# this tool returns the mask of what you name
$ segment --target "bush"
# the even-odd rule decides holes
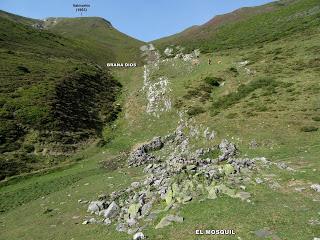
[[[182,108],[183,106],[183,101],[180,99],[176,100],[174,103],[174,107],[178,109]]]
[[[34,145],[30,144],[26,144],[24,145],[23,146],[24,150],[28,153],[30,153],[34,151],[35,149]]]
[[[239,74],[237,69],[234,67],[230,67],[229,70],[231,72],[236,76]]]
[[[313,126],[305,126],[300,129],[302,132],[314,132],[318,130],[318,128]]]
[[[218,87],[220,86],[220,82],[224,81],[223,80],[222,78],[216,77],[206,77],[205,79],[204,77],[204,82],[214,87]]]
[[[238,113],[230,113],[226,115],[226,118],[231,119],[233,119],[237,117],[238,115]]]
[[[193,106],[189,108],[187,112],[188,115],[190,116],[194,116],[205,112],[205,110],[201,107],[197,106]]]
[[[320,116],[316,116],[312,118],[314,121],[320,121]]]
[[[17,69],[22,72],[25,73],[30,73],[30,70],[27,68],[23,66],[18,66]]]

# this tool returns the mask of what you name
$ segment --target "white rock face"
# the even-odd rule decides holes
[[[164,52],[165,55],[168,56],[168,57],[173,55],[172,52],[173,54],[173,49],[168,47],[168,48],[165,49]]]
[[[156,117],[160,117],[160,113],[170,111],[172,107],[172,103],[169,94],[171,90],[169,86],[169,80],[166,76],[162,76],[157,78],[152,78],[152,73],[153,73],[159,70],[160,59],[160,55],[153,45],[151,47],[149,44],[148,50],[144,53],[146,57],[148,64],[144,65],[144,69],[143,76],[144,84],[142,89],[146,94],[147,102],[146,111],[147,113]]]
[[[162,72],[159,77],[159,70],[163,67],[168,67],[173,68],[182,73],[186,74],[193,71],[194,67],[200,64],[198,57],[200,56],[200,50],[195,50],[189,54],[183,54],[182,52],[183,48],[179,47],[167,47],[164,51],[164,56],[174,56],[173,53],[176,49],[179,53],[173,58],[162,58],[158,50],[151,44],[140,47],[143,56],[144,56],[147,63],[144,67],[143,78],[143,84],[142,91],[145,92],[147,100],[146,112],[151,115],[156,117],[160,117],[161,113],[168,112],[172,110],[172,102],[170,94],[171,90],[170,85],[170,79]],[[181,62],[180,57],[182,60]]]
[[[152,82],[147,82],[145,86],[145,87],[147,91],[147,98],[148,102],[146,110],[146,112],[155,116],[159,116],[159,112],[165,112],[170,110],[172,105],[171,100],[167,95],[171,90],[168,85],[169,85],[169,81],[167,77],[159,77],[157,82],[151,83]]]

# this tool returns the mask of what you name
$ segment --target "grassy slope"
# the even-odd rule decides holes
[[[118,61],[123,62],[138,61],[140,57],[139,47],[144,43],[117,31],[109,22],[101,18],[87,17],[85,18],[58,18],[57,23],[53,25],[49,23],[47,29],[53,32],[58,33],[64,36],[75,39],[83,43],[88,47],[90,54],[97,56],[97,61],[105,64],[108,60],[113,62]],[[111,53],[112,58],[107,58],[109,57]]]
[[[236,237],[203,237],[198,239],[256,239],[253,231],[269,226],[281,239],[308,240],[320,236],[319,226],[307,223],[311,219],[319,219],[319,195],[308,187],[313,183],[319,183],[320,179],[319,151],[320,141],[319,131],[313,132],[300,131],[302,126],[320,127],[319,120],[320,109],[319,102],[319,41],[320,33],[319,28],[313,28],[307,36],[302,32],[259,46],[238,50],[219,51],[214,55],[203,55],[200,60],[201,64],[189,74],[181,68],[180,72],[165,65],[161,72],[171,79],[172,96],[175,101],[183,99],[182,108],[188,109],[193,106],[200,106],[206,111],[194,117],[197,122],[211,127],[218,132],[216,142],[226,137],[237,143],[243,156],[265,156],[275,162],[284,161],[299,171],[293,173],[276,169],[263,170],[258,176],[262,178],[270,178],[270,174],[275,174],[273,178],[282,186],[276,190],[269,189],[268,184],[257,185],[253,183],[249,187],[254,205],[225,197],[217,200],[206,200],[200,203],[196,201],[183,207],[180,213],[186,220],[181,224],[174,224],[159,231],[149,228],[144,231],[151,239],[195,239],[194,230],[198,228],[233,228],[237,233]],[[133,145],[151,138],[156,135],[163,135],[176,128],[178,117],[174,110],[165,114],[159,119],[148,116],[145,112],[146,98],[141,92],[143,68],[137,68],[116,73],[125,88],[121,100],[125,109],[116,123],[115,140],[103,149],[92,149],[83,155],[84,160],[66,170],[54,172],[43,176],[36,176],[1,187],[0,192],[1,202],[6,202],[6,195],[10,195],[15,208],[2,214],[0,218],[1,232],[0,239],[128,239],[128,235],[116,233],[113,225],[108,227],[96,225],[80,225],[85,215],[86,206],[78,205],[77,199],[96,199],[98,194],[112,191],[130,183],[139,177],[141,173],[135,169],[109,170],[107,174],[97,168],[98,161],[108,159],[120,152],[129,150]],[[236,91],[241,84],[251,83],[257,79],[267,77],[279,82],[292,83],[278,86],[271,90],[260,88],[240,98],[237,102],[219,110],[218,115],[212,107],[214,102]],[[190,90],[198,89],[206,76],[220,77],[225,80],[225,86],[213,89],[210,98],[204,102],[197,96],[185,98]],[[248,75],[243,67],[239,67],[237,63],[246,60],[250,61],[249,69],[257,71],[254,75]],[[260,146],[255,149],[249,148],[249,144],[254,138]],[[293,189],[299,186],[308,188],[301,193]],[[208,57],[214,61],[212,65],[207,64]],[[49,213],[44,213],[46,208],[55,209]],[[49,182],[57,183],[53,190]],[[34,189],[29,191],[20,189]]]

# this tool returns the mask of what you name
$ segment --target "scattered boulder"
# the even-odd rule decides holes
[[[143,233],[141,232],[137,232],[135,235],[134,233],[133,240],[141,240],[145,239],[145,237]]]
[[[102,201],[93,201],[89,204],[88,208],[87,212],[88,210],[88,212],[98,214],[100,210],[101,211],[104,207],[104,202]]]
[[[320,192],[320,184],[313,184],[309,187],[312,187],[310,188],[317,192]]]
[[[138,213],[140,209],[141,205],[138,203],[134,204],[131,204],[129,207],[128,211],[129,217],[133,219],[137,217],[138,217]]]

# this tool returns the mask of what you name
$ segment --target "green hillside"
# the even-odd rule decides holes
[[[139,47],[143,45],[143,42],[139,41],[120,32],[113,27],[110,22],[98,17],[86,17],[84,18],[49,18],[44,23],[44,27],[48,30],[76,40],[84,44],[88,49],[90,53],[96,56],[98,62],[103,63],[107,63],[108,57],[111,53],[113,62],[117,61],[122,62],[135,62],[140,60],[140,56]]]
[[[1,24],[0,47],[5,47],[8,49],[25,51],[26,50],[35,53],[51,55],[62,57],[67,57],[78,58],[104,65],[108,62],[134,62],[141,63],[141,58],[139,48],[144,43],[120,32],[111,25],[111,23],[104,19],[96,17],[70,18],[49,18],[45,20],[41,20],[31,19],[0,11]]]
[[[170,45],[182,45],[189,49],[199,48],[204,52],[210,52],[224,49],[250,47],[250,46],[274,41],[297,32],[305,31],[307,33],[319,25],[319,1],[315,0],[307,0],[305,1],[279,1],[262,6],[251,8],[247,8],[214,18],[206,24],[176,35],[154,41],[157,46],[162,49]]]
[[[110,74],[108,70],[98,65],[107,61],[115,61],[113,52],[108,48],[94,54],[90,48],[99,40],[91,41],[90,46],[86,43],[41,29],[37,29],[29,25],[35,21],[2,12],[0,18],[0,54],[1,58],[0,75],[1,96],[0,101],[1,106],[0,149],[1,154],[0,161],[1,169],[0,178],[53,166],[65,160],[78,149],[94,139],[101,134],[104,124],[113,121],[116,117],[119,108],[114,105],[115,100],[121,86]]]

